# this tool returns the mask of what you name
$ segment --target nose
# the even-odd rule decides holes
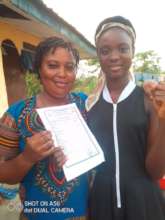
[[[119,59],[120,58],[120,54],[118,50],[117,49],[113,49],[110,54],[109,57],[112,61],[115,61]]]
[[[58,76],[61,77],[65,77],[66,75],[66,71],[64,66],[61,66],[58,71]]]

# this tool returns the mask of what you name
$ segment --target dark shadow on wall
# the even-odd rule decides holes
[[[9,105],[10,105],[15,102],[26,97],[26,89],[25,76],[24,72],[21,67],[19,54],[14,44],[11,40],[9,40],[7,39],[2,42],[2,44],[3,64],[5,77],[7,92],[8,97],[8,101]]]

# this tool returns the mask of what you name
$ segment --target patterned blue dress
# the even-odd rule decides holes
[[[73,180],[68,182],[65,179],[63,171],[56,171],[52,158],[50,157],[39,162],[31,169],[21,182],[20,191],[20,195],[23,205],[24,205],[22,215],[29,220],[46,220],[44,219],[53,220],[71,220],[86,219],[87,213],[88,187],[88,182],[87,173]],[[44,127],[36,111],[36,97],[35,97],[20,101],[11,106],[1,119],[0,122],[0,157],[4,159],[12,159],[24,150],[25,146],[25,138],[32,136],[33,132],[38,132],[44,130]],[[76,103],[83,116],[85,117],[85,105],[84,105],[86,97],[84,94],[79,94],[71,93],[69,96],[70,103]]]

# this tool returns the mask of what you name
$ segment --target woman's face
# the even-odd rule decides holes
[[[43,57],[40,69],[40,78],[45,92],[49,95],[54,98],[65,98],[70,91],[72,87],[75,80],[76,74],[76,63],[72,53],[67,49],[60,47],[52,51],[51,51]]]
[[[111,79],[115,79],[123,77],[128,77],[129,75],[129,70],[132,63],[133,53],[133,48],[132,41],[131,37],[127,34],[127,32],[119,28],[111,28],[101,35],[97,42],[97,47],[98,59],[99,57],[101,67],[106,76],[106,78]]]

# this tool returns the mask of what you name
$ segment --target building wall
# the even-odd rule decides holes
[[[0,21],[0,40],[1,42],[6,39],[10,39],[14,43],[16,47],[19,52],[21,51],[23,42],[25,42],[29,43],[33,45],[37,45],[41,40],[41,38],[35,36],[29,33],[25,32],[21,30],[16,26],[11,24],[5,23]]]
[[[7,91],[6,88],[5,79],[3,69],[2,53],[2,51],[0,48],[0,116],[1,116],[3,112],[7,109],[8,105]]]
[[[4,53],[2,54],[3,60],[3,66],[5,78],[6,87],[7,91],[8,99],[8,104],[10,105],[19,100],[22,99],[26,98],[27,94],[25,76],[25,72],[22,67],[20,60],[20,57],[18,51],[12,41],[6,40],[8,41],[3,41],[2,46]]]
[[[0,21],[0,45],[1,45],[3,41],[8,39],[12,41],[14,43],[17,50],[20,55],[21,50],[23,46],[23,42],[25,42],[34,45],[34,46],[38,44],[41,40],[41,38],[35,36],[29,33],[23,31],[18,29],[18,27],[11,24],[3,23],[5,22]],[[7,76],[5,78],[5,69],[4,69],[6,65],[5,65],[2,54],[2,50],[0,48],[0,116],[1,116],[8,106],[9,96],[8,98],[7,89],[9,92],[9,88],[6,87],[8,86],[7,84],[5,80],[5,79]],[[22,89],[22,85],[17,84],[16,86],[18,91],[21,91]],[[13,87],[13,85],[10,85],[11,86]],[[11,96],[10,99],[11,101]]]

